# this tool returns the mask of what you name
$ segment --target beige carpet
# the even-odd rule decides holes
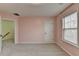
[[[3,45],[2,52],[0,54],[2,56],[68,56],[68,54],[66,53],[59,47],[55,44],[20,44],[16,45],[12,43],[14,42],[10,41],[3,41]]]

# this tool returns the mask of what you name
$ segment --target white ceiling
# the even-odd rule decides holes
[[[21,17],[22,16],[55,16],[61,12],[63,10],[69,5],[71,4],[67,3],[42,3],[38,4],[28,3],[0,3],[0,11],[4,12],[13,13],[19,13]]]

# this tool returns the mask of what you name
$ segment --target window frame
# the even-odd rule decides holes
[[[64,16],[64,17],[63,16],[61,21],[61,26],[62,26],[62,41],[65,42],[69,44],[75,46],[79,48],[79,39],[78,39],[79,38],[78,35],[79,35],[79,26],[78,23],[79,23],[79,20],[78,20],[79,19],[79,15],[78,15],[79,13],[77,11],[75,11],[69,14]],[[65,27],[65,20],[64,19],[65,17],[72,15],[73,13],[77,12],[77,28],[64,28]],[[64,39],[64,32],[66,29],[73,30],[73,29],[76,29],[77,30],[77,42],[78,42],[76,45],[75,43],[69,41]],[[64,25],[63,25],[63,20],[64,20]],[[64,26],[64,27],[63,26]]]

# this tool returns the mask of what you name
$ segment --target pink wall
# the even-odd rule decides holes
[[[79,9],[79,5],[77,4],[75,4],[73,5],[66,10],[61,14],[57,16],[57,22],[56,20],[57,23],[56,30],[57,28],[56,33],[57,31],[56,36],[57,34],[56,40],[57,44],[61,47],[67,52],[71,55],[79,55],[79,48],[73,46],[62,41],[62,37],[61,34],[62,36],[61,24],[61,20],[63,16],[69,13],[74,11],[78,11]]]
[[[38,43],[36,42],[43,42],[42,38],[43,40],[43,35],[42,22],[40,18],[31,18],[23,17],[21,18],[20,16],[19,21],[19,42],[24,43],[31,43],[29,42],[33,43],[32,42]]]
[[[44,27],[43,20],[47,17],[20,17],[18,21],[19,26],[18,24],[19,28],[19,38],[18,42],[21,43],[45,43],[44,38],[44,30],[43,25]]]
[[[23,16],[25,17],[17,17],[11,14],[3,12],[0,12],[1,19],[4,19],[8,20],[16,22],[15,23],[15,41],[16,45],[18,43],[45,43],[44,36],[44,31],[43,24],[44,26],[43,20],[49,17],[27,17]],[[53,21],[55,20],[53,20],[54,18],[53,16],[52,18],[50,17]]]
[[[4,19],[15,21],[18,17],[9,13],[4,12],[0,12],[1,19],[2,18],[6,18]]]

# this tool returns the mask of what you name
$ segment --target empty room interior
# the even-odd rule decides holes
[[[78,21],[79,17],[79,4],[77,3],[0,3],[0,56],[79,56],[79,19]]]

